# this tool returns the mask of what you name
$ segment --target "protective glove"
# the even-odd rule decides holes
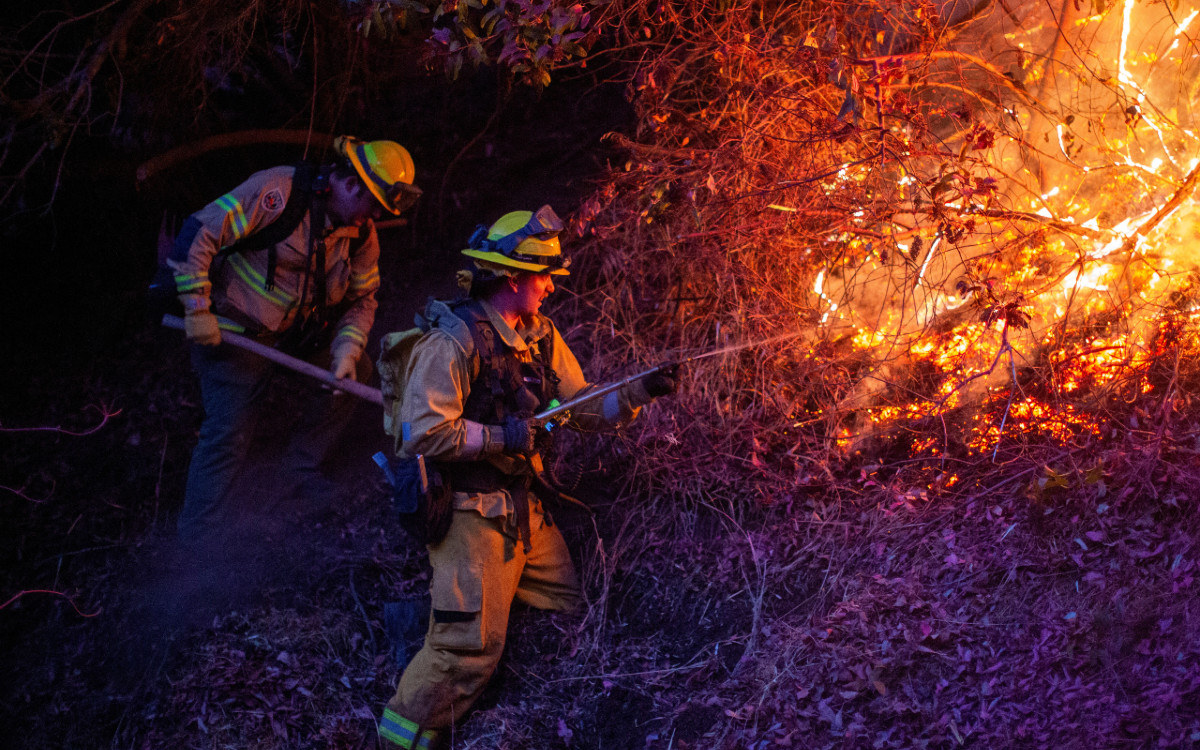
[[[528,455],[535,451],[535,440],[541,426],[537,420],[531,419],[525,419],[509,416],[503,425],[504,445],[505,453],[523,454]]]
[[[188,340],[197,344],[208,346],[215,346],[221,343],[221,333],[217,317],[207,309],[189,311],[185,314],[184,323],[185,333]]]
[[[344,354],[334,358],[331,367],[331,371],[334,376],[339,379],[345,379],[356,380],[357,360],[357,356],[350,354]]]
[[[672,394],[677,390],[680,377],[681,366],[677,363],[655,371],[642,378],[641,383],[647,394],[653,398]]]

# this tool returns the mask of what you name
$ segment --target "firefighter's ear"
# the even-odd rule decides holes
[[[333,180],[341,182],[341,187],[344,192],[351,197],[356,198],[362,194],[369,192],[367,187],[356,175],[343,175],[342,177],[334,176]]]
[[[456,272],[456,285],[465,293],[469,293],[474,279],[474,275],[472,271],[464,269]]]
[[[352,174],[348,175],[336,172],[328,176],[328,185],[331,191],[335,191],[345,196],[352,198],[357,196],[360,191],[367,191],[366,187],[357,176]]]

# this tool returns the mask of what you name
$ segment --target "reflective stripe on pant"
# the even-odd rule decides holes
[[[379,736],[402,750],[430,750],[434,747],[439,735],[435,730],[427,730],[421,731],[417,724],[402,717],[387,709],[379,722]]]
[[[557,527],[535,522],[530,552],[526,555],[518,541],[504,532],[504,519],[488,519],[473,511],[456,511],[448,535],[438,546],[430,547],[432,614],[424,645],[404,671],[395,695],[387,705],[389,711],[423,728],[444,729],[463,716],[482,691],[494,671],[503,650],[511,604],[514,599],[539,609],[568,610],[579,604],[579,584],[565,542]]]

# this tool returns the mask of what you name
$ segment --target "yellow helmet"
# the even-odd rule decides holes
[[[470,247],[461,253],[474,259],[479,266],[495,270],[512,269],[568,276],[569,259],[563,257],[558,236],[564,226],[551,207],[546,205],[535,211],[516,211],[505,214],[490,227],[479,226],[469,241]]]
[[[340,136],[334,140],[334,147],[338,154],[347,159],[366,186],[383,207],[394,215],[398,215],[415,203],[422,191],[413,184],[415,169],[411,156],[405,148],[393,141],[383,140],[364,142],[349,136]]]

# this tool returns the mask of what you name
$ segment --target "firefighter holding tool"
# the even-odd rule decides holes
[[[339,379],[365,379],[372,372],[369,358],[362,356],[377,308],[379,245],[374,222],[385,214],[400,215],[421,193],[414,185],[414,164],[407,150],[391,140],[362,141],[344,135],[333,141],[338,159],[331,164],[282,166],[261,171],[187,218],[166,261],[183,311],[192,364],[200,382],[205,417],[189,468],[183,508],[177,523],[181,540],[193,541],[218,525],[218,516],[230,510],[229,491],[240,469],[263,405],[274,364],[259,356],[221,343],[223,329],[238,333],[324,367]],[[310,400],[284,460],[285,481],[304,501],[321,502],[312,488],[327,488],[319,467],[352,413],[353,399],[323,391]]]

